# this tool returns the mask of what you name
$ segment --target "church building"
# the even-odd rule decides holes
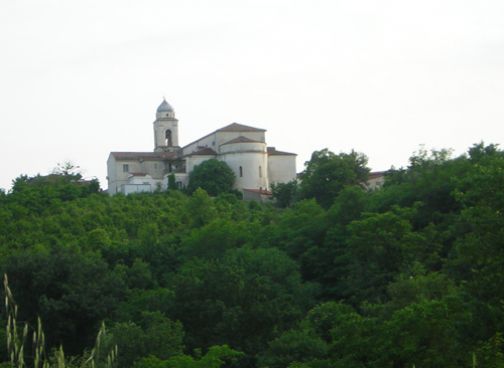
[[[296,179],[296,154],[280,151],[266,145],[266,130],[236,123],[229,124],[184,146],[179,146],[178,125],[174,110],[164,99],[156,112],[156,119],[153,123],[154,137],[154,150],[150,152],[111,152],[107,162],[108,193],[112,195],[118,193],[128,194],[168,189],[169,177],[173,175],[176,187],[183,188],[188,184],[189,174],[196,166],[209,159],[215,159],[225,162],[235,174],[235,188],[243,192],[244,199],[261,199],[270,195],[271,185],[275,183],[285,183]]]

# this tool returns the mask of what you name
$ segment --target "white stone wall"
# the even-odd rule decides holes
[[[153,177],[155,179],[162,180],[163,177],[165,173],[165,164],[163,161],[147,160],[143,160],[145,161],[138,163],[141,165],[139,165],[141,169],[139,172],[146,173]]]
[[[188,174],[184,173],[174,173],[175,179],[175,183],[181,187],[182,188],[186,187],[188,183]],[[171,174],[166,174],[163,179],[162,184],[162,190],[168,190],[169,176]]]
[[[384,185],[385,181],[385,176],[383,175],[381,176],[373,177],[366,182],[366,186],[368,190],[375,190],[380,188]]]
[[[129,178],[131,173],[145,173],[154,179],[162,182],[165,172],[165,164],[163,161],[147,160],[116,160],[113,155],[110,155],[107,164],[108,190],[109,194],[114,194],[121,191],[121,185],[129,183]],[[123,165],[128,165],[128,170],[126,173],[123,169]]]
[[[235,184],[235,188],[240,189],[246,188],[251,189],[257,189],[261,188],[265,189],[269,189],[268,174],[268,161],[266,152],[231,152],[220,155],[218,159],[223,161],[228,164],[235,174],[236,178]],[[241,173],[243,175],[240,175],[240,167],[242,168]]]
[[[261,142],[265,143],[265,131],[241,132],[229,132],[223,131],[221,132],[217,132],[215,141],[216,143],[216,147],[221,147],[221,145],[231,140],[242,136],[255,141]]]
[[[177,147],[178,145],[178,121],[175,119],[159,119],[153,122],[154,130],[154,135],[155,149],[162,147],[167,147],[166,142],[166,130],[170,130],[172,135],[172,145],[170,146]]]
[[[108,159],[107,162],[107,182],[108,188],[107,190],[110,195],[112,195],[116,193],[116,188],[115,184],[117,180],[116,177],[116,162],[114,157],[110,154]]]
[[[182,188],[186,187],[188,184],[188,174],[184,173],[176,173],[175,175],[175,179],[176,183],[181,185]]]
[[[258,142],[242,142],[244,143],[225,144],[220,147],[220,152],[216,158],[228,164],[236,176],[235,188],[240,189],[245,188],[256,189],[261,188],[265,189],[269,188],[268,171],[268,160],[266,150],[266,144]],[[186,158],[186,171],[188,175],[193,170],[195,166],[209,159],[214,158],[213,156],[194,156]],[[226,138],[230,138],[230,134],[225,134]],[[232,132],[237,137],[241,135]],[[240,173],[240,166],[241,168],[241,176]]]
[[[121,183],[118,187],[116,193],[122,193],[126,195],[134,193],[152,192],[163,189],[163,180],[157,180],[148,175],[143,176],[129,175],[127,183]]]
[[[260,132],[216,132],[202,138],[196,141],[191,143],[183,148],[183,154],[186,155],[198,151],[199,147],[207,147],[212,149],[219,153],[221,145],[233,139],[243,136],[252,140],[261,142],[265,142],[265,132],[258,131]]]
[[[188,173],[188,174],[194,170],[194,167],[209,159],[215,158],[215,156],[205,155],[197,155],[193,156],[190,156],[186,158],[186,173]]]
[[[207,147],[212,149],[218,152],[218,148],[215,144],[215,133],[213,133],[187,145],[187,146],[183,147],[183,155],[185,155],[190,154],[199,150],[198,146],[199,147]]]
[[[236,178],[235,187],[239,189],[270,189],[270,183],[282,183],[296,179],[296,157],[291,155],[279,156],[268,156],[265,141],[265,131],[216,131],[184,147],[178,152],[178,122],[175,118],[174,112],[172,110],[157,112],[157,120],[153,122],[155,151],[165,151],[167,147],[166,140],[166,130],[171,130],[171,150],[185,157],[186,173],[175,173],[176,182],[183,186],[187,186],[189,173],[193,171],[194,167],[209,159],[216,158],[228,164],[235,174]],[[110,154],[107,164],[108,192],[112,195],[122,191],[146,191],[149,186],[152,191],[159,189],[166,190],[168,185],[168,161],[158,160],[148,160],[118,159]],[[187,156],[193,153],[199,151],[201,147],[212,148],[217,155],[201,155]],[[249,139],[255,142],[242,142],[230,144],[223,144],[241,136]],[[131,173],[146,173],[146,176],[131,175]],[[122,169],[124,165],[128,165],[127,170]]]
[[[119,191],[120,192],[126,195],[135,193],[152,192],[153,190],[152,186],[149,184],[122,184]]]
[[[140,176],[130,175],[128,179],[128,183],[131,184],[140,184],[151,185],[154,189],[157,182],[157,181],[150,176],[151,175]]]
[[[267,151],[266,144],[259,142],[241,142],[239,143],[225,144],[220,147],[219,153],[222,154],[237,152],[257,152],[266,153]]]
[[[114,194],[121,191],[121,185],[128,183],[130,174],[132,172],[140,172],[140,165],[138,161],[116,161],[114,157],[111,154],[107,163],[108,181],[108,190],[109,194]],[[128,171],[126,172],[123,171],[123,167],[124,163],[128,165]]]
[[[268,158],[268,168],[269,178],[270,184],[277,183],[286,183],[296,179],[296,156],[292,155],[270,155]]]

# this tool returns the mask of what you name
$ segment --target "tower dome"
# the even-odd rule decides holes
[[[159,106],[156,111],[156,118],[160,119],[161,118],[174,118],[174,110],[170,104],[165,100],[167,99],[163,99],[162,103]]]
[[[153,124],[154,128],[155,151],[167,151],[171,150],[175,147],[178,147],[178,121],[175,117],[175,112],[171,105],[163,98],[162,102],[156,110],[156,119]]]

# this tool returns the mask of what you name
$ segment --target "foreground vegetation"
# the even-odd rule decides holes
[[[230,192],[211,197],[205,191],[161,193],[110,197],[99,192],[96,183],[82,183],[69,171],[48,177],[17,178],[10,193],[0,193],[0,272],[7,273],[19,308],[17,320],[37,329],[37,315],[45,323],[47,351],[63,346],[67,357],[92,348],[101,323],[105,321],[111,336],[109,344],[118,346],[117,366],[126,368],[203,367],[321,368],[346,367],[504,367],[504,266],[504,153],[493,146],[473,145],[467,155],[451,159],[446,151],[416,154],[406,169],[389,171],[384,188],[370,192],[361,187],[368,172],[365,157],[355,153],[337,155],[325,150],[315,152],[302,175],[303,182],[276,186],[277,205],[243,202]],[[6,348],[0,348],[2,361],[10,361]],[[27,360],[33,359],[35,352],[27,352]],[[0,316],[7,325],[6,311]]]

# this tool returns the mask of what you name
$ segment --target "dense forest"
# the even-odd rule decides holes
[[[102,321],[107,326],[111,343],[117,344],[119,368],[223,367],[271,368],[456,367],[504,367],[504,153],[497,146],[480,144],[472,146],[466,154],[452,159],[448,151],[418,152],[411,158],[408,168],[388,170],[383,188],[371,191],[364,186],[368,173],[366,156],[354,152],[335,154],[327,150],[316,151],[300,176],[301,181],[275,186],[273,203],[246,202],[226,190],[210,195],[202,189],[111,197],[100,192],[98,182],[82,182],[78,174],[66,171],[52,175],[16,178],[10,192],[0,192],[0,272],[6,273],[19,311],[18,320],[36,329],[38,315],[43,321],[48,352],[62,345],[67,356],[78,355],[92,347]],[[10,361],[4,343],[0,347],[1,361]],[[1,323],[7,324],[6,312],[2,310]],[[0,340],[6,340],[6,331],[1,329]]]

